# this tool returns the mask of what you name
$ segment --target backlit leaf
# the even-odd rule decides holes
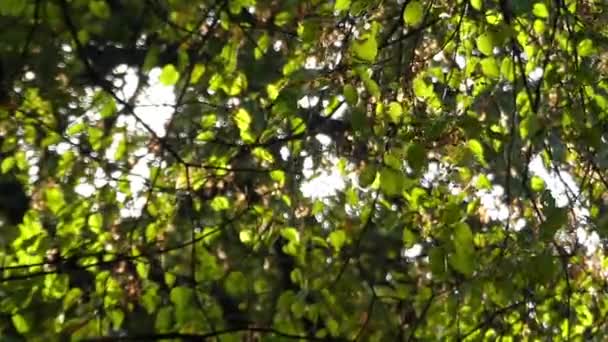
[[[346,101],[350,106],[354,106],[356,105],[358,100],[358,96],[356,88],[352,85],[350,84],[346,84],[343,89],[343,93]]]
[[[346,11],[350,8],[351,4],[351,0],[336,0],[334,8],[337,11]]]
[[[542,18],[546,18],[549,16],[549,12],[545,3],[539,2],[538,2],[533,5],[533,14],[537,17]]]
[[[364,61],[370,62],[374,62],[376,58],[378,51],[378,44],[375,37],[371,35],[367,35],[366,37],[357,41],[353,42],[353,50],[356,57]]]
[[[227,197],[223,196],[218,196],[213,199],[211,203],[211,207],[216,211],[226,210],[230,208],[230,203]]]
[[[30,330],[30,326],[26,319],[22,315],[18,314],[13,314],[11,317],[14,326],[17,331],[18,332],[23,334],[28,332]]]
[[[165,66],[164,66],[159,77],[159,79],[160,83],[164,85],[169,86],[175,85],[179,78],[179,73],[173,64],[169,64]]]
[[[203,74],[204,74],[205,70],[205,66],[202,64],[196,64],[193,69],[191,76],[190,81],[192,84],[196,84],[200,79]]]
[[[471,0],[470,2],[472,7],[477,10],[480,11],[482,9],[483,5],[483,0]]]
[[[390,118],[392,122],[396,123],[400,123],[401,117],[403,113],[403,109],[401,105],[397,102],[392,102],[389,104],[388,113]]]
[[[476,39],[476,42],[478,50],[487,56],[489,56],[493,55],[494,43],[493,35],[490,33],[485,33],[481,35]]]
[[[342,230],[338,230],[330,233],[328,238],[329,242],[334,248],[335,252],[339,252],[346,241],[346,233]]]
[[[545,186],[545,183],[542,178],[541,178],[537,176],[533,176],[531,179],[531,189],[537,192],[544,190]]]
[[[591,55],[594,53],[594,48],[593,41],[590,39],[586,38],[579,42],[577,46],[577,51],[579,55],[583,57]]]
[[[468,146],[471,151],[479,163],[483,165],[483,166],[487,166],[487,162],[485,158],[485,155],[483,146],[479,141],[475,139],[472,139],[468,141]]]
[[[410,1],[407,5],[404,11],[403,16],[404,22],[409,25],[413,26],[417,26],[423,22],[424,16],[424,7],[420,1]]]
[[[495,79],[500,77],[500,70],[495,58],[489,57],[481,60],[481,65],[483,74],[491,78],[495,78]]]

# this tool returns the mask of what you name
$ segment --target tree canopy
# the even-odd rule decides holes
[[[0,335],[3,341],[133,340],[244,341],[327,340],[341,341],[492,340],[601,340],[608,329],[608,260],[604,252],[608,230],[608,3],[598,0],[0,0]]]

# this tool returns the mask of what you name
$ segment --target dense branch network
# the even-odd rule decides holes
[[[177,339],[191,341],[223,338],[358,341],[368,340],[493,339],[505,336],[587,338],[604,330],[607,313],[598,294],[605,290],[603,239],[606,222],[605,130],[608,83],[593,76],[606,73],[606,45],[604,31],[593,20],[605,20],[599,1],[539,1],[529,5],[514,1],[271,1],[110,1],[29,0],[20,5],[0,5],[0,25],[15,25],[17,34],[0,33],[3,72],[0,81],[1,192],[17,193],[10,198],[0,194],[0,211],[7,217],[0,246],[0,312],[7,322],[0,324],[0,335],[32,337],[32,322],[40,321],[46,336],[96,341]],[[333,171],[341,175],[317,186],[334,189],[327,195],[307,195],[303,188]],[[164,86],[172,95],[151,95]]]

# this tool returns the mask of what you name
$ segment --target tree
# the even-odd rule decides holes
[[[3,216],[0,240],[0,334],[3,340],[214,340],[222,341],[287,340],[388,341],[513,339],[600,340],[608,327],[606,238],[608,215],[606,211],[608,115],[608,6],[601,0],[480,1],[279,0],[0,0],[0,135],[0,212]]]

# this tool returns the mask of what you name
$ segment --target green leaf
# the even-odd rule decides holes
[[[196,140],[199,141],[205,142],[206,141],[212,141],[216,136],[215,132],[211,131],[202,131],[196,136]]]
[[[159,77],[159,79],[160,83],[166,86],[171,86],[176,84],[179,78],[179,73],[173,64],[168,64],[163,67],[163,68]]]
[[[429,251],[429,260],[431,271],[434,277],[441,278],[446,274],[446,270],[445,253],[442,248],[436,247],[432,247]]]
[[[70,309],[73,305],[77,303],[80,298],[82,294],[82,290],[79,288],[73,288],[68,291],[68,292],[63,298],[63,309],[66,310]]]
[[[363,109],[359,108],[353,108],[351,113],[351,126],[355,132],[367,131],[369,127],[367,125],[367,115]]]
[[[417,210],[422,204],[423,199],[427,196],[427,191],[421,188],[417,187],[416,187],[411,190],[411,191],[407,197],[406,197],[412,209]]]
[[[114,98],[109,97],[105,97],[101,106],[100,110],[100,114],[102,118],[107,118],[112,117],[116,114],[117,110],[116,102],[115,102]]]
[[[417,26],[421,24],[424,18],[424,7],[420,1],[412,1],[407,4],[403,14],[403,19],[406,24],[413,26]]]
[[[205,129],[209,129],[210,128],[215,127],[217,120],[217,116],[214,114],[210,114],[202,116],[200,126],[201,124],[201,128]]]
[[[260,59],[266,54],[271,42],[270,36],[266,33],[263,33],[259,38],[257,42],[257,45],[255,49],[254,56],[256,60]]]
[[[478,37],[476,41],[477,47],[480,52],[488,56],[492,56],[493,55],[494,43],[493,35],[491,33],[487,32]]]
[[[405,185],[405,177],[402,173],[398,171],[388,167],[384,167],[380,172],[380,189],[388,196],[396,196],[401,195],[404,189]]]
[[[367,164],[360,173],[359,176],[359,185],[364,188],[366,188],[370,186],[374,181],[376,177],[377,171],[377,169],[375,165],[371,164]]]
[[[287,227],[282,229],[281,230],[281,235],[290,242],[297,243],[299,242],[300,238],[300,237],[299,233],[297,229],[293,227]]]
[[[346,241],[346,233],[342,230],[338,230],[331,232],[328,237],[329,242],[333,247],[336,252],[339,252]]]
[[[304,303],[302,299],[298,297],[296,297],[295,301],[291,304],[290,309],[290,310],[297,319],[301,319],[304,315],[306,311],[307,306],[306,303]]]
[[[6,174],[8,172],[16,165],[16,161],[14,157],[10,156],[8,157],[6,157],[3,159],[0,167],[2,174]]]
[[[270,163],[274,162],[274,157],[272,153],[266,149],[259,147],[257,147],[253,149],[252,154],[260,160],[263,161]]]
[[[351,5],[351,0],[336,0],[335,4],[334,9],[335,10],[339,12],[345,11],[349,10],[349,9]]]
[[[292,14],[289,12],[284,11],[277,14],[274,21],[276,25],[280,27],[284,26],[289,23],[292,18]]]
[[[233,271],[235,272],[230,272],[225,281],[226,287],[226,291],[232,296],[238,296],[246,294],[248,290],[248,280],[243,273],[238,271]]]
[[[91,126],[87,128],[87,132],[90,144],[93,149],[93,150],[97,151],[101,149],[104,142],[104,131],[97,127]]]
[[[30,326],[26,319],[21,315],[19,314],[13,314],[11,318],[14,326],[17,331],[18,332],[22,334],[29,332],[30,328]]]
[[[555,264],[555,257],[549,252],[544,252],[531,258],[530,262],[526,271],[530,275],[531,279],[541,284],[545,284],[555,278],[558,269]]]
[[[125,316],[124,312],[121,310],[110,310],[108,313],[108,317],[109,317],[112,323],[113,328],[118,330],[121,326],[124,320]]]
[[[224,46],[222,50],[220,55],[222,63],[227,73],[231,74],[236,71],[238,59],[238,55],[239,47],[237,42],[233,40],[229,40]]]
[[[65,202],[63,193],[59,187],[54,186],[46,189],[45,192],[45,199],[46,203],[49,208],[54,214],[58,214],[61,209],[63,209]]]
[[[190,79],[190,83],[192,84],[196,84],[204,73],[206,68],[205,69],[205,65],[201,64],[196,64],[193,69],[192,72]]]
[[[165,306],[160,308],[156,315],[155,323],[154,326],[155,330],[161,333],[170,331],[172,327],[172,323],[173,309],[171,306]]]
[[[235,113],[234,118],[236,124],[240,131],[247,131],[249,128],[252,121],[251,115],[250,115],[248,111],[242,108],[241,108]]]
[[[284,186],[286,177],[285,176],[285,172],[281,170],[274,170],[270,172],[270,175],[273,180],[277,182],[280,187]]]
[[[391,153],[386,153],[384,157],[384,163],[395,170],[400,170],[403,164],[403,160],[401,154],[394,152],[389,152]]]
[[[111,14],[110,9],[107,4],[106,1],[102,0],[94,0],[89,2],[89,10],[92,14],[101,19],[106,19],[110,18]]]
[[[101,213],[95,213],[91,215],[90,215],[88,219],[88,224],[92,231],[96,233],[100,233],[102,232],[103,224],[103,217]]]
[[[379,86],[371,77],[368,77],[363,79],[364,84],[366,89],[369,93],[372,96],[378,100],[381,96],[381,90]]]
[[[142,68],[144,72],[148,72],[152,69],[157,66],[159,60],[160,50],[158,46],[156,45],[151,45],[153,46],[149,47],[145,57],[144,62]]]
[[[411,248],[417,241],[417,236],[409,229],[404,227],[403,232],[403,238],[404,246],[407,248]]]
[[[400,103],[394,101],[389,104],[388,113],[390,118],[393,123],[400,123],[403,112],[403,109]]]
[[[545,183],[543,179],[537,176],[533,176],[532,178],[531,176],[530,184],[533,191],[539,192],[545,189]]]
[[[334,319],[330,319],[326,321],[327,326],[327,330],[328,329],[331,336],[338,336],[340,331],[339,328],[339,323]]]
[[[481,11],[483,6],[483,0],[471,0],[470,2],[472,7],[476,10],[479,11]]]
[[[419,77],[415,78],[413,82],[413,86],[414,94],[418,97],[425,99],[431,97],[433,94],[433,87],[431,83],[431,85],[427,85],[423,78],[419,76]]]
[[[170,298],[171,302],[175,305],[175,317],[178,324],[182,324],[188,322],[191,317],[191,305],[194,295],[192,289],[184,286],[176,286],[171,290],[170,294]]]
[[[486,175],[482,174],[478,176],[476,186],[479,189],[484,189],[488,190],[492,188],[492,184],[488,177]]]
[[[540,2],[533,4],[533,13],[536,17],[543,18],[548,18],[549,14],[549,12],[545,3]]]
[[[427,165],[427,152],[422,145],[417,143],[413,143],[408,147],[407,152],[407,157],[406,157],[408,164],[413,170],[418,175]]]
[[[230,208],[230,202],[227,197],[223,196],[216,196],[211,202],[211,208],[215,211],[219,211],[226,210]]]
[[[239,232],[239,240],[244,243],[247,244],[251,242],[252,240],[252,232],[249,230],[244,230]]]
[[[480,65],[481,63],[482,73],[485,75],[491,78],[498,79],[500,76],[500,70],[495,58],[491,57],[487,57],[487,58],[482,59]]]
[[[532,137],[534,137],[540,128],[540,124],[539,126],[538,120],[534,114],[530,114],[520,122],[519,130],[521,138],[524,139]]]
[[[370,63],[375,61],[378,51],[378,44],[375,37],[369,33],[366,37],[355,41],[353,44],[353,50],[356,58]]]
[[[25,9],[28,4],[26,1],[20,0],[2,0],[0,3],[0,15],[13,16],[17,16],[21,14]]]
[[[542,35],[546,30],[546,26],[545,21],[537,19],[537,20],[534,21],[534,25],[533,26],[535,33],[539,34],[537,35]]]
[[[291,126],[293,130],[293,133],[291,134],[299,134],[303,133],[306,129],[306,125],[303,120],[299,117],[292,117],[291,120]]]
[[[473,154],[479,163],[484,166],[487,166],[487,163],[485,159],[485,155],[483,146],[479,141],[475,139],[472,139],[468,141],[468,146],[470,150]]]
[[[255,0],[230,0],[228,3],[230,12],[234,14],[239,14],[243,8],[247,8],[246,7],[255,5]]]
[[[516,73],[513,62],[511,58],[503,58],[501,65],[500,71],[502,76],[506,79],[512,82],[514,79],[514,73]]]
[[[68,127],[68,128],[66,131],[67,135],[70,136],[74,136],[79,133],[84,132],[87,127],[85,123],[83,122],[79,122]]]
[[[587,38],[579,42],[577,46],[577,52],[579,56],[584,57],[592,55],[595,51],[594,47],[593,42],[591,39]]]
[[[473,235],[468,225],[464,223],[458,223],[454,225],[452,237],[454,251],[449,258],[450,265],[455,269],[464,275],[469,276],[473,274],[475,268]]]
[[[357,105],[358,99],[358,94],[356,89],[353,85],[349,84],[346,84],[343,89],[343,94],[346,101],[348,105],[353,106]]]

